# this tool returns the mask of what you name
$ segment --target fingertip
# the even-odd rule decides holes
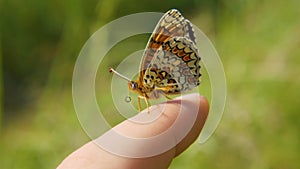
[[[197,139],[203,128],[207,118],[209,111],[209,103],[206,97],[195,94],[191,94],[193,95],[188,95],[187,98],[194,98],[194,104],[196,100],[198,105],[199,106],[195,123],[194,122],[193,126],[190,131],[186,136],[176,147],[176,152],[175,156],[177,156],[183,152],[185,150]]]
[[[189,101],[194,104],[199,106],[198,114],[199,114],[201,121],[202,121],[206,122],[205,121],[208,115],[209,111],[209,102],[206,97],[201,95],[197,93],[191,93],[193,94],[189,94],[181,96],[176,98],[175,100],[182,100]]]

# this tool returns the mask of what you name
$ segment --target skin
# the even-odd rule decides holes
[[[167,169],[175,157],[179,155],[191,145],[198,137],[205,123],[209,110],[209,105],[207,99],[197,94],[190,94],[167,102],[164,110],[162,115],[156,120],[146,125],[143,125],[127,120],[114,127],[113,129],[129,137],[138,137],[142,138],[155,136],[165,131],[174,124],[179,112],[181,106],[185,107],[180,113],[184,116],[189,114],[189,107],[195,106],[199,105],[199,100],[201,106],[199,106],[196,120],[190,131],[187,134],[176,146],[161,154],[155,156],[144,158],[128,158],[115,155],[103,150],[93,142],[89,142],[66,157],[58,167],[58,169],[83,169],[81,168],[90,169],[142,169]],[[166,137],[167,141],[174,141],[175,137]],[[188,123],[188,121],[182,121],[182,124]],[[133,145],[130,149],[136,149]],[[137,149],[137,151],[142,151],[144,150]],[[146,111],[141,113],[147,113]]]

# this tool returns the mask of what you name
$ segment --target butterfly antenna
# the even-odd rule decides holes
[[[111,69],[110,67],[109,72],[113,73],[122,78],[129,82],[130,82],[132,81],[128,78],[119,73],[112,68]]]

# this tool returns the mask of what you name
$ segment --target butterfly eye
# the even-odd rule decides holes
[[[131,87],[133,90],[137,89],[137,83],[133,82],[131,85]]]

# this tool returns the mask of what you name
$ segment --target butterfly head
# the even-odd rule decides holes
[[[145,96],[145,89],[141,83],[137,80],[138,81],[132,81],[128,82],[128,87],[130,91],[136,92],[141,95],[144,96]]]
[[[129,90],[134,91],[138,91],[136,92],[140,93],[140,89],[139,86],[140,86],[137,81],[133,81],[121,74],[114,70],[115,69],[110,68],[109,72],[110,70],[110,72],[115,74],[125,80],[128,81],[128,86]]]

